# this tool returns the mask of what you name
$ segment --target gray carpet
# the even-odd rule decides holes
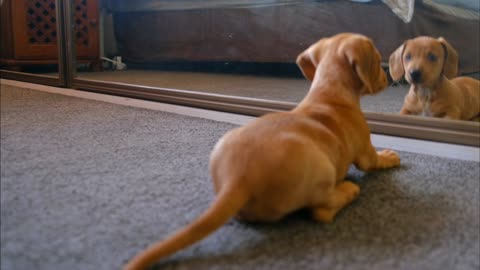
[[[206,208],[213,197],[207,169],[209,152],[217,139],[235,125],[159,112],[10,87],[2,85],[1,94],[1,270],[51,269],[85,270],[92,269],[119,269],[124,262],[145,246],[163,237],[193,219]],[[275,225],[252,225],[231,221],[210,237],[190,248],[180,252],[159,265],[161,269],[397,269],[413,270],[444,269],[480,269],[480,172],[478,163],[401,152],[402,167],[366,175],[352,168],[348,176],[361,185],[362,191],[358,200],[339,215],[332,225],[315,224],[305,213],[300,212]]]

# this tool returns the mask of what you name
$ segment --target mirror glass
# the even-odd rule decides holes
[[[1,69],[28,73],[39,74],[50,77],[58,78],[58,49],[57,42],[56,11],[55,0],[1,0],[0,33],[1,31],[0,67]]]
[[[129,1],[125,0],[75,0],[75,33],[77,48],[77,78],[82,79],[177,89],[234,96],[296,103],[303,99],[311,84],[304,78],[295,63],[296,57],[311,44],[322,38],[342,32],[354,32],[361,33],[371,38],[381,54],[384,68],[388,71],[389,56],[408,39],[423,35],[434,37],[443,37],[457,50],[459,57],[458,70],[460,74],[479,77],[480,65],[478,47],[480,47],[478,1],[423,0],[409,6],[407,1],[368,1],[302,1],[290,0],[204,1],[186,0],[180,1],[154,0]],[[395,114],[399,114],[410,85],[403,79],[398,83],[391,82],[388,88],[375,96],[364,97],[361,102],[363,111]]]

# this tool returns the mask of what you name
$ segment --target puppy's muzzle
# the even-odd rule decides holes
[[[420,83],[422,78],[422,74],[420,70],[416,69],[415,70],[411,70],[409,73],[410,77],[412,81],[412,83]]]

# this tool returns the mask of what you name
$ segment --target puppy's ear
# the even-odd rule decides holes
[[[378,87],[375,83],[379,80],[378,79],[380,68],[380,62],[375,58],[376,50],[373,45],[368,42],[360,44],[348,44],[342,48],[346,58],[349,63],[353,68],[355,72],[364,85],[369,95],[375,93]]]
[[[437,40],[439,41],[444,49],[444,55],[443,74],[449,79],[451,79],[456,77],[458,72],[458,54],[456,50],[442,37],[439,37]]]
[[[314,60],[311,52],[311,48],[308,48],[300,54],[298,56],[296,60],[296,63],[305,77],[306,78],[311,81],[313,81],[317,63]]]
[[[407,42],[404,42],[401,46],[396,49],[390,56],[389,59],[389,72],[393,80],[393,81],[397,81],[401,79],[404,74],[403,57],[403,53]]]

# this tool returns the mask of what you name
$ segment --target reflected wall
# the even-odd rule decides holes
[[[78,78],[83,79],[194,91],[198,92],[297,103],[304,97],[311,84],[302,77],[295,63],[296,56],[318,39],[342,32],[359,32],[372,38],[381,53],[386,71],[389,55],[405,40],[419,35],[444,36],[460,53],[459,71],[463,74],[474,75],[480,71],[480,64],[477,47],[480,43],[478,33],[480,28],[478,16],[471,7],[456,7],[457,13],[449,13],[436,7],[422,3],[415,5],[412,18],[407,18],[380,1],[362,3],[351,1],[164,1],[160,0],[126,1],[103,0],[98,3],[98,14],[91,11],[89,21],[98,21],[99,36],[98,40],[102,63],[99,68],[80,64],[76,67]],[[400,111],[405,96],[408,91],[408,84],[391,84],[388,89],[376,96],[364,98],[361,104],[364,111],[396,114]]]

